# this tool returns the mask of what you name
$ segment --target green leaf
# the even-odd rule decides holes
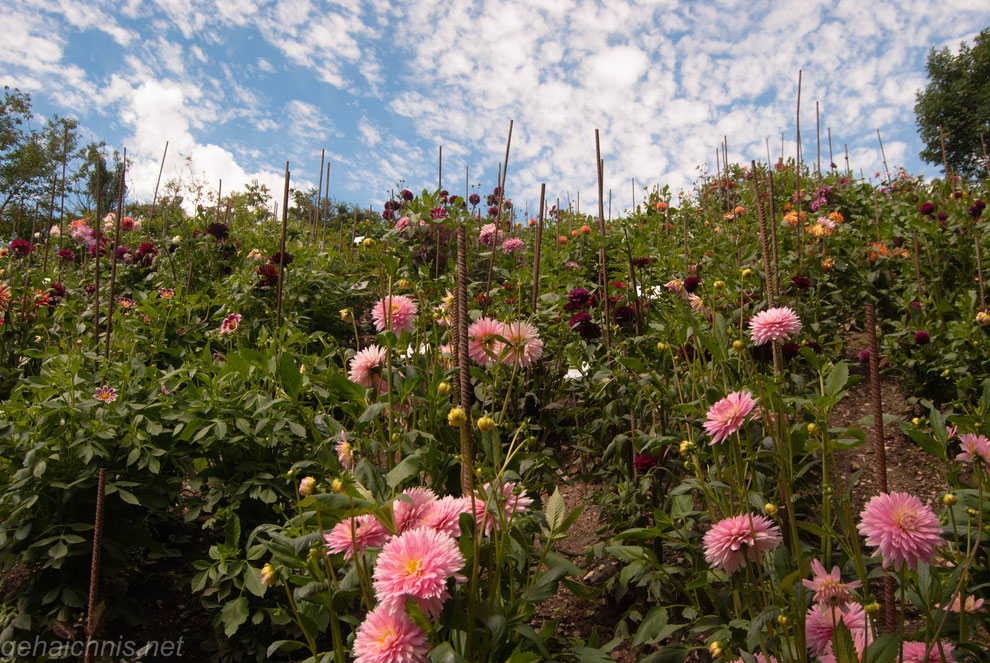
[[[272,658],[273,654],[278,651],[292,652],[304,647],[305,647],[304,643],[293,640],[279,640],[274,642],[268,647],[267,654],[267,658]]]
[[[538,576],[533,584],[524,591],[520,597],[523,602],[535,603],[543,601],[553,596],[556,592],[560,579],[567,574],[567,569],[560,567],[550,569],[546,572]]]
[[[140,503],[137,497],[132,493],[124,489],[117,487],[117,492],[122,500],[127,503],[138,506],[140,506]]]
[[[430,651],[430,659],[432,663],[464,663],[464,659],[456,652],[448,642],[443,642]]]
[[[226,603],[221,611],[221,620],[224,625],[224,630],[225,634],[228,638],[233,636],[241,625],[246,621],[249,613],[248,598],[243,596]]]
[[[386,475],[386,479],[390,487],[394,489],[400,485],[407,479],[418,474],[422,458],[418,453],[407,456]]]
[[[825,382],[825,395],[832,397],[837,397],[847,383],[849,376],[849,369],[846,361],[839,361],[831,370]]]
[[[660,632],[667,624],[668,620],[668,616],[666,608],[662,606],[655,606],[647,615],[643,620],[637,630],[633,643],[633,647],[648,643],[652,644],[658,642]]]
[[[836,663],[858,663],[859,659],[853,641],[852,636],[850,631],[843,621],[839,620],[832,632],[832,650]]]
[[[555,490],[548,500],[545,510],[545,515],[549,528],[555,533],[563,522],[566,515],[566,505],[563,497],[559,491],[559,488],[555,487]]]
[[[292,356],[287,352],[283,352],[280,357],[279,362],[279,373],[282,385],[287,394],[294,399],[298,398],[302,383],[302,376]]]
[[[947,460],[947,454],[945,446],[936,439],[908,422],[900,422],[900,429],[907,435],[920,447],[927,453],[943,460]]]
[[[232,513],[225,523],[225,543],[229,546],[234,547],[238,547],[241,533],[241,527],[239,519],[237,515]]]

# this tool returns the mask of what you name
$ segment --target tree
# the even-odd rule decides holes
[[[963,42],[956,56],[947,48],[930,51],[926,64],[929,80],[927,88],[917,93],[915,108],[918,129],[925,146],[919,156],[930,164],[941,164],[943,160],[939,128],[944,132],[946,161],[950,170],[967,177],[979,177],[985,173],[988,165],[985,159],[984,141],[990,147],[990,28],[986,28],[976,37],[972,48]]]
[[[30,122],[32,116],[30,95],[5,86],[3,98],[0,102],[0,216],[12,201],[19,198],[43,198],[44,191],[50,191],[52,180],[59,172],[63,159],[72,160],[77,141],[76,131],[77,121],[53,115],[40,130],[32,128]]]

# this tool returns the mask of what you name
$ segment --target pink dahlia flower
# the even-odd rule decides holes
[[[851,633],[854,645],[860,653],[872,640],[872,630],[867,628],[866,616],[862,606],[856,604],[851,606],[844,612],[838,608],[819,603],[811,607],[806,614],[805,630],[808,649],[815,656],[825,659],[831,656],[832,646],[831,642],[833,626],[841,619]]]
[[[403,216],[396,221],[395,226],[396,229],[404,229],[408,227],[410,223],[409,217]]]
[[[412,622],[405,612],[400,610],[393,610],[388,606],[380,605],[368,614],[356,632],[353,649],[355,663],[425,663],[428,659],[428,653],[431,648],[426,633]]]
[[[235,333],[239,326],[241,319],[241,314],[231,313],[222,321],[219,333],[220,336],[226,336]]]
[[[340,439],[335,446],[335,450],[340,463],[346,469],[350,471],[354,471],[355,461],[353,451],[353,447],[347,439],[345,433],[341,431]]]
[[[744,514],[723,519],[715,524],[703,537],[705,556],[710,565],[720,567],[730,574],[740,567],[745,566],[747,560],[756,561],[764,553],[774,549],[780,544],[781,538],[778,528],[764,516],[749,514]]]
[[[976,612],[981,610],[985,602],[983,598],[977,599],[972,595],[966,596],[965,605],[965,612],[968,613]],[[962,612],[963,604],[961,600],[961,596],[957,594],[952,602],[947,609],[957,613]]]
[[[504,335],[504,324],[492,318],[482,317],[472,324],[468,330],[468,351],[471,358],[480,365],[487,366],[495,363],[498,359],[502,352],[503,344],[497,337]]]
[[[497,240],[498,231],[495,223],[484,224],[480,230],[479,238],[482,243],[488,246],[492,246]]]
[[[903,643],[903,659],[898,659],[905,663],[942,663],[943,658],[939,648],[939,642],[929,645],[925,642],[909,641]],[[945,656],[944,661],[947,663],[953,663],[957,660],[953,657],[954,646],[946,641],[942,641],[941,646]],[[931,650],[926,657],[925,653],[930,645]]]
[[[501,485],[501,490],[492,495],[492,483],[486,483],[480,492],[476,493],[474,498],[464,498],[468,503],[468,508],[474,515],[477,526],[489,535],[493,529],[500,528],[503,523],[509,523],[516,514],[526,512],[533,501],[522,488],[516,495],[517,484],[513,482],[507,482]],[[497,519],[493,517],[493,512],[497,513],[501,509],[502,518]],[[487,505],[490,498],[491,504]]]
[[[543,342],[539,337],[537,329],[532,325],[523,321],[519,321],[505,324],[501,335],[505,338],[507,342],[505,355],[501,361],[509,366],[517,364],[522,368],[527,368],[542,357],[543,351]]]
[[[972,461],[978,459],[982,461],[986,470],[990,473],[990,441],[987,437],[973,433],[958,435],[961,443],[962,452],[956,456],[956,461]]]
[[[387,350],[377,345],[372,345],[357,353],[351,360],[348,378],[352,381],[366,388],[380,389],[382,384],[381,372],[385,365]]]
[[[711,444],[716,444],[724,440],[739,429],[756,404],[756,400],[748,390],[742,390],[732,393],[715,403],[707,412],[707,419],[704,425],[705,432],[713,437]]]
[[[378,332],[382,332],[387,329],[398,335],[401,330],[414,331],[417,317],[417,305],[409,298],[402,295],[392,295],[381,299],[374,306],[372,310],[372,319]]]
[[[757,345],[761,345],[769,341],[781,341],[799,333],[802,327],[802,323],[794,311],[788,307],[782,307],[765,310],[759,313],[750,320],[750,325],[752,340]]]
[[[459,537],[461,533],[459,519],[461,514],[471,512],[470,500],[465,498],[449,496],[445,496],[430,505],[422,517],[420,523],[424,526],[439,532],[443,532],[453,537]]]
[[[459,574],[465,562],[455,540],[447,534],[424,527],[419,527],[392,538],[384,547],[378,558],[373,574],[376,597],[382,604],[400,609],[407,596],[417,600],[431,618],[435,617],[443,602],[450,597],[446,587],[448,578],[463,579]]]
[[[418,487],[405,490],[398,499],[393,500],[392,507],[396,533],[400,534],[408,530],[422,526],[422,518],[431,506],[437,499],[436,495],[431,489]]]
[[[842,583],[839,567],[834,566],[831,572],[826,573],[824,566],[818,559],[814,559],[811,564],[814,577],[810,580],[802,580],[803,584],[809,589],[814,591],[814,601],[835,606],[842,606],[852,600],[851,591],[861,586],[861,581],[857,580],[847,583]]]
[[[514,254],[524,247],[524,243],[522,239],[513,237],[507,239],[502,243],[501,248],[502,251],[509,254]]]
[[[861,514],[861,521],[857,528],[860,534],[866,537],[867,545],[879,548],[884,568],[892,566],[898,570],[906,563],[910,569],[916,569],[918,561],[930,563],[936,547],[945,544],[938,519],[930,509],[922,504],[917,497],[903,492],[880,493],[872,498]]]
[[[351,559],[355,554],[362,555],[367,548],[378,548],[385,544],[391,536],[389,533],[373,515],[367,514],[355,517],[348,518],[339,523],[328,533],[323,535],[328,549],[334,553],[343,553],[345,559]]]

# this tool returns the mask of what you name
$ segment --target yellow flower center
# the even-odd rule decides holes
[[[405,571],[408,576],[412,576],[418,574],[422,567],[421,561],[417,559],[411,559],[406,562],[405,567]]]

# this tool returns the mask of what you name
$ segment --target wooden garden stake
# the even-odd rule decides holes
[[[156,209],[157,198],[160,182],[162,175],[169,142],[166,141],[160,165],[159,173],[156,182],[153,198],[153,202],[147,223],[145,238],[147,242],[150,238],[151,223]],[[163,225],[163,241],[164,239],[164,223]]]
[[[95,245],[95,280],[94,323],[94,334],[97,351],[97,358],[100,339],[100,331],[99,318],[100,306],[99,302],[100,296],[100,264],[102,224],[102,206],[100,164],[98,164],[96,170],[96,176],[94,197],[97,199],[97,209],[94,232],[96,240]]]
[[[282,210],[282,226],[280,242],[279,262],[279,266],[277,288],[277,301],[276,324],[277,328],[281,326],[281,320],[284,273],[285,259],[285,245],[287,222],[287,213],[290,177],[289,162],[287,161],[285,166],[284,187]]]
[[[920,270],[920,266],[917,230],[913,230],[913,240],[914,258],[918,296],[919,303],[922,300],[923,296],[921,271]]]
[[[947,159],[945,145],[945,139],[943,130],[942,125],[938,126],[940,137],[941,150],[943,161],[943,170],[945,179],[948,180],[950,176],[949,170],[947,164]]]
[[[878,127],[877,134],[881,152],[882,160],[884,165],[886,180],[889,187],[890,184],[890,173],[886,158],[881,136],[880,132]]]
[[[43,272],[47,273],[47,265],[50,247],[50,231],[54,224],[54,203],[58,181],[58,177],[54,177],[52,183],[52,188],[50,200],[49,211],[48,231],[45,234],[45,238],[43,262]]]
[[[830,128],[827,128],[828,140],[830,160],[830,170],[835,167]]]
[[[534,252],[534,261],[533,272],[534,276],[531,309],[532,313],[536,313],[539,291],[542,230],[544,222],[545,202],[545,192],[546,184],[541,182],[541,188],[538,223],[536,229]]]
[[[796,130],[797,143],[796,150],[796,190],[795,188],[797,223],[795,223],[798,271],[801,272],[803,259],[802,243],[801,207],[803,196],[801,190],[802,151],[800,125],[800,109],[802,77],[802,70],[799,70],[799,77],[797,95]]]
[[[468,417],[468,421],[460,426],[461,458],[461,478],[462,496],[473,495],[473,443],[470,423],[471,397],[468,345],[467,282],[467,251],[466,230],[463,224],[459,224],[456,230],[457,254],[457,283],[455,299],[457,332],[456,337],[460,407]]]
[[[879,350],[876,332],[876,322],[874,304],[866,303],[867,328],[869,349],[869,363],[874,439],[874,463],[878,492],[888,493],[884,439],[883,413],[879,372]],[[894,632],[897,622],[894,595],[894,583],[892,575],[884,575],[884,609],[885,625],[888,632]]]
[[[611,321],[608,276],[608,271],[606,263],[607,256],[604,241],[606,237],[604,208],[603,162],[600,155],[600,148],[599,129],[595,129],[596,159],[598,174],[599,225],[603,243],[599,253],[599,259],[601,263],[601,271],[604,294],[605,327],[606,351],[610,350],[611,342]]]
[[[86,631],[88,639],[92,639],[98,626],[97,600],[103,532],[106,477],[106,468],[100,468],[98,476],[98,483],[96,509],[94,523],[94,532],[89,593],[88,598]],[[85,650],[85,663],[90,663],[92,659],[92,650],[88,645]]]
[[[511,137],[514,121],[510,120],[510,125],[507,139],[504,166],[504,168],[500,168],[500,174],[499,191],[497,199],[496,232],[491,251],[487,275],[485,293],[486,299],[490,291],[496,247],[498,237],[498,233],[501,229],[502,212],[505,184],[510,146],[511,144]],[[487,309],[487,299],[483,305],[483,309]]]
[[[319,229],[322,216],[322,202],[323,179],[325,159],[325,147],[321,151],[321,162],[319,172],[319,181],[317,191],[317,210],[316,217],[313,224],[313,241],[315,242],[319,236]]]
[[[974,233],[974,239],[978,280],[981,304],[981,308],[985,308],[986,306],[982,268],[981,252],[978,233]]]
[[[113,316],[115,300],[115,287],[118,258],[118,248],[120,244],[120,235],[126,176],[126,147],[123,152],[118,197],[118,205],[116,218],[114,242],[112,246],[112,260],[110,287],[108,301],[107,325],[104,357],[108,362],[113,328]]]

